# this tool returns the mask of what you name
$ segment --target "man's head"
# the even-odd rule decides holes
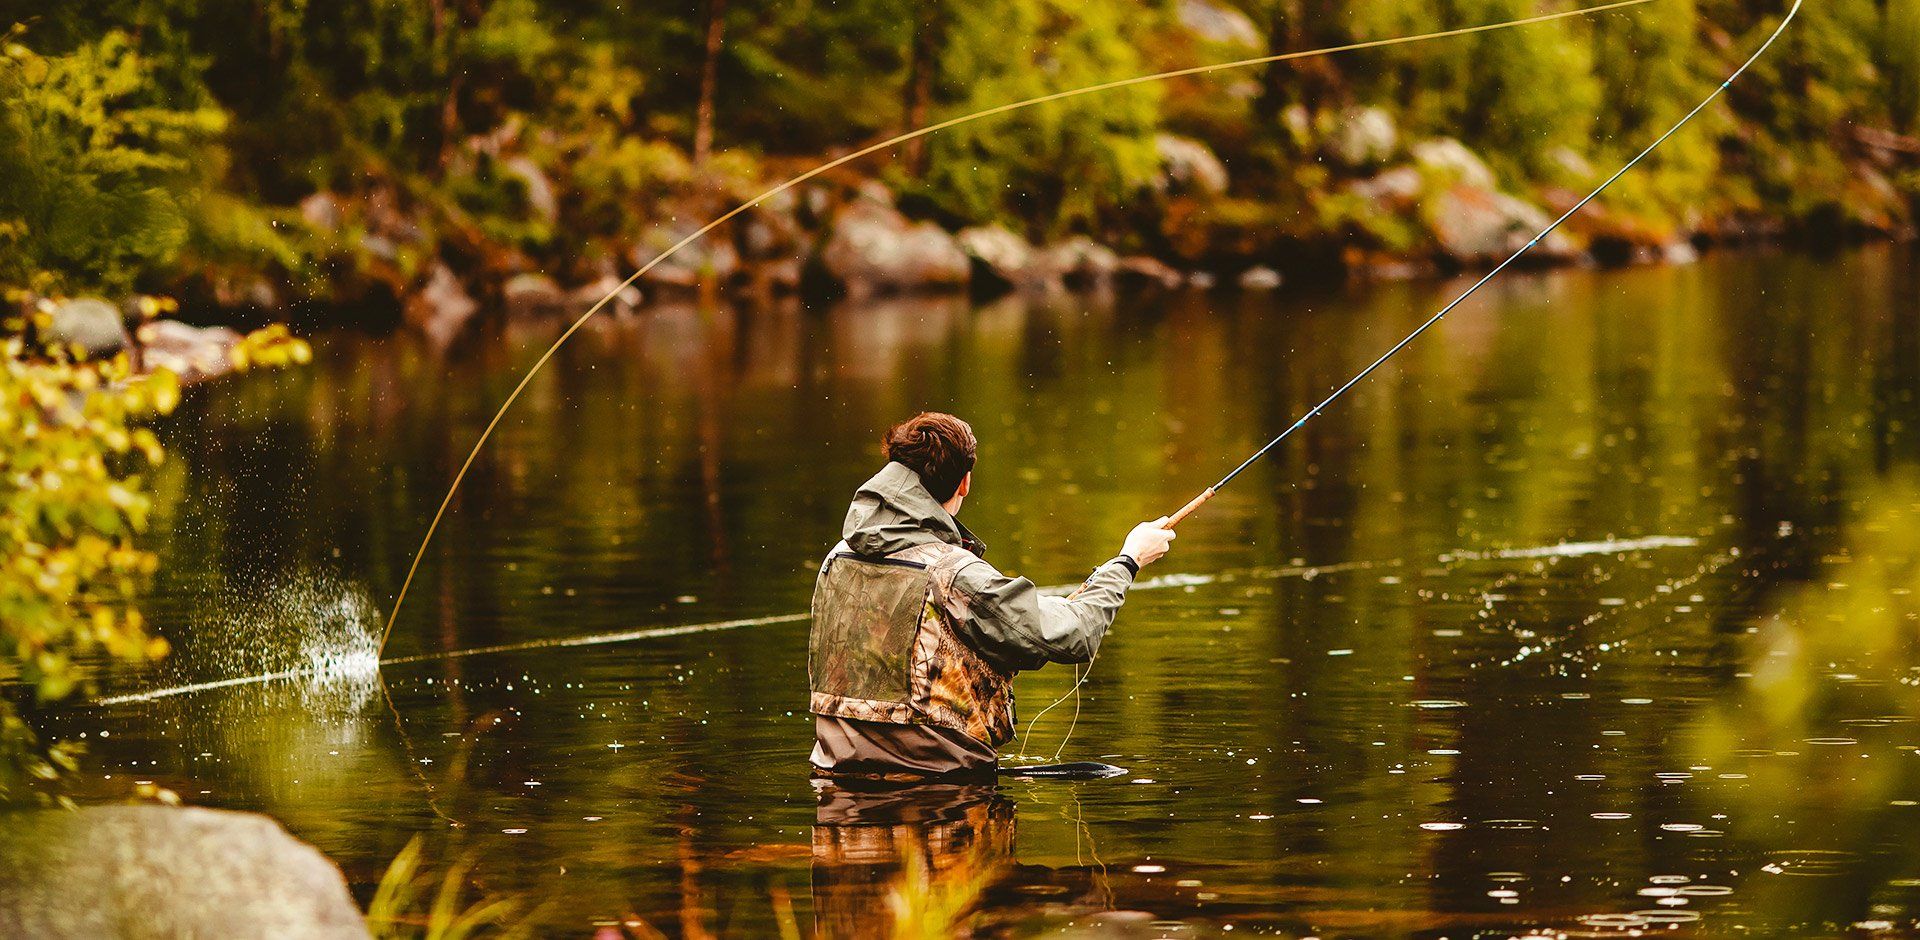
[[[951,513],[955,513],[970,489],[970,480],[976,457],[977,442],[969,424],[960,419],[945,413],[925,412],[892,427],[884,438],[887,460],[900,463],[918,474],[925,489]]]

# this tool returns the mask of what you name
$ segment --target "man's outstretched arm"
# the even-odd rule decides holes
[[[1121,555],[1097,567],[1078,594],[1071,598],[1044,596],[1029,578],[1008,578],[983,561],[970,564],[956,574],[955,589],[968,608],[959,619],[975,649],[1003,670],[1035,669],[1047,662],[1082,663],[1092,659],[1109,629],[1139,568],[1163,556],[1173,535],[1163,519],[1137,525],[1127,539]]]

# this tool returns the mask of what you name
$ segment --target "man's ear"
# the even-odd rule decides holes
[[[969,495],[972,476],[972,472],[970,470],[962,479],[956,491],[957,495],[964,497]]]

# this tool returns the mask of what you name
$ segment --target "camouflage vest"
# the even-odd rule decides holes
[[[843,541],[826,557],[813,597],[809,657],[810,711],[816,714],[894,724],[926,724],[954,730],[998,748],[1014,735],[1014,707],[1011,677],[992,668],[961,639],[956,627],[969,613],[966,597],[953,587],[957,571],[978,558],[964,549],[939,541],[915,546],[879,558],[854,554]]]

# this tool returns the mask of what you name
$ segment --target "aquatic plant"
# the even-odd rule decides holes
[[[480,936],[511,937],[525,933],[510,923],[519,906],[513,899],[488,897],[463,905],[467,877],[473,867],[470,859],[460,859],[437,877],[423,870],[424,838],[416,835],[391,862],[368,906],[367,920],[373,936],[387,940],[459,940]]]

